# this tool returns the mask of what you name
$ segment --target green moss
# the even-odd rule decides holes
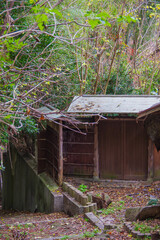
[[[155,170],[154,175],[155,180],[156,179],[160,179],[160,170]]]
[[[44,172],[40,174],[39,175],[39,176],[41,180],[48,189],[53,192],[57,190],[59,188],[57,184],[52,180],[54,179],[52,179]]]

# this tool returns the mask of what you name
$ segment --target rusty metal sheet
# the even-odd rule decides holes
[[[157,103],[160,103],[160,97],[159,95],[155,96],[147,95],[85,95],[81,96],[75,96],[72,102],[69,107],[68,112],[69,113],[81,113],[86,114],[84,113],[92,114],[90,113],[97,114],[101,113],[132,114],[136,114],[148,108]]]

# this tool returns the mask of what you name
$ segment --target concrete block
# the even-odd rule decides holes
[[[141,207],[134,207],[130,208],[127,208],[125,213],[125,217],[127,221],[136,221],[137,219],[137,217],[141,209]]]
[[[63,210],[63,195],[61,194],[52,193],[54,201],[54,207],[53,205],[54,212],[62,212]]]
[[[130,232],[131,224],[131,222],[124,222],[124,228],[125,228],[127,232]]]
[[[86,196],[80,195],[80,202],[84,207],[86,205],[88,201],[88,197]]]
[[[89,212],[87,213],[85,213],[85,217],[88,218],[91,223],[95,226],[102,230],[104,229],[104,227],[103,223],[98,217],[93,214],[95,213]]]
[[[147,218],[159,219],[160,217],[160,205],[155,205],[151,206],[146,206],[142,208],[141,209],[137,216],[137,219],[142,220],[149,219]]]
[[[80,196],[76,191],[75,193],[75,200],[78,202],[80,202]]]
[[[68,191],[67,191],[70,196],[73,196],[73,191],[72,186],[68,185]]]
[[[96,203],[92,203],[94,204],[94,211],[98,212],[97,211],[97,204]]]
[[[116,229],[114,228],[118,227],[114,224],[110,223],[105,223],[104,226],[104,230]]]
[[[84,209],[83,206],[76,201],[74,201],[76,200],[69,195],[70,194],[64,193],[63,194],[63,203],[64,209],[63,207],[64,212],[70,216],[72,216],[82,214],[84,213]]]
[[[63,191],[68,192],[68,184],[65,182],[64,181],[62,185]]]
[[[85,213],[89,212],[89,206],[83,206],[84,212]]]
[[[138,232],[136,237],[140,238],[141,240],[141,238],[144,239],[144,234],[139,232]]]
[[[144,237],[149,238],[147,237],[151,237],[151,233],[146,233],[145,232]]]
[[[88,202],[92,202],[92,194],[87,193],[89,194],[87,194],[88,200]]]
[[[134,238],[136,238],[139,232],[134,230],[131,232],[131,233]]]
[[[89,211],[92,212],[97,210],[96,205],[97,207],[96,203],[93,203],[89,205]]]

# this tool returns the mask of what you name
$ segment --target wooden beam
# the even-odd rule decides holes
[[[98,124],[95,124],[94,127],[94,170],[93,177],[96,179],[100,178],[99,177],[99,160],[98,145]]]
[[[63,182],[63,130],[62,121],[60,121],[59,128],[59,154],[58,169],[58,184],[61,186]]]
[[[151,139],[149,139],[148,150],[148,180],[149,180],[153,179],[154,175],[154,145]]]

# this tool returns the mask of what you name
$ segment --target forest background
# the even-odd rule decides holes
[[[160,87],[160,7],[159,0],[148,1],[130,0],[127,1],[123,0],[63,0],[56,1],[50,0],[1,0],[0,7],[0,145],[5,145],[8,141],[8,136],[16,136],[19,134],[34,134],[39,130],[36,122],[35,117],[41,122],[46,118],[36,110],[42,106],[47,106],[51,104],[62,111],[67,108],[73,96],[85,94],[147,94],[158,95]]]

